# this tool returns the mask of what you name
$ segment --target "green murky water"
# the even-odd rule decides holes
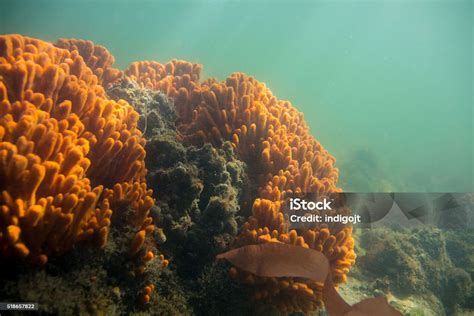
[[[179,58],[204,64],[204,75],[222,78],[235,71],[245,72],[265,82],[280,99],[288,99],[303,112],[314,136],[335,156],[341,172],[340,185],[350,191],[473,191],[473,67],[473,6],[471,1],[346,1],[328,2],[306,1],[77,1],[2,1],[0,5],[0,33],[19,33],[52,41],[60,37],[85,38],[106,46],[116,58],[116,66],[123,68],[131,61],[148,59],[162,61]]]

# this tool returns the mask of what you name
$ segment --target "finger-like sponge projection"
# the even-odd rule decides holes
[[[145,235],[151,233],[154,227],[148,213],[154,202],[144,180],[146,172],[144,161],[145,154],[143,137],[137,127],[138,115],[126,101],[116,102],[108,99],[102,85],[110,60],[102,57],[106,52],[96,48],[91,51],[86,63],[77,50],[69,50],[58,48],[47,42],[18,35],[0,35],[0,254],[4,258],[21,257],[45,264],[49,255],[63,252],[71,248],[77,241],[95,239],[100,247],[106,244],[113,211],[121,205],[128,205],[134,210],[130,225],[137,231],[135,240],[131,244],[131,253],[137,253],[142,246]],[[77,42],[72,44],[83,50],[92,48],[87,43]],[[95,59],[93,70],[86,65]],[[60,42],[60,46],[65,46],[66,42]]]

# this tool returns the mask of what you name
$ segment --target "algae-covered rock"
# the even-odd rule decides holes
[[[445,277],[445,281],[443,287],[442,295],[441,299],[445,307],[448,314],[452,314],[456,309],[457,305],[463,303],[465,299],[471,290],[472,285],[472,281],[470,276],[467,272],[459,268],[455,268],[448,271]]]
[[[462,229],[455,231],[450,231],[446,232],[446,245],[448,253],[452,261],[455,266],[462,269],[467,272],[472,280],[474,279],[474,245],[471,240],[474,240],[474,229]],[[463,308],[474,309],[474,284],[472,284],[470,288],[466,290],[464,294],[463,293],[464,301],[460,303]]]
[[[361,243],[367,246],[365,256],[358,257],[358,265],[365,271],[378,278],[390,280],[390,286],[391,290],[400,295],[408,295],[413,293],[422,286],[424,277],[424,273],[419,263],[416,259],[415,255],[418,251],[414,245],[409,242],[404,234],[383,229],[368,230],[361,238]]]
[[[207,266],[192,288],[192,296],[190,301],[194,308],[194,312],[198,315],[252,315],[253,309],[243,288],[229,278],[228,273],[228,266],[221,264],[212,264]]]
[[[435,228],[426,226],[422,228],[393,230],[388,228],[381,228],[361,231],[359,245],[363,245],[365,253],[358,258],[358,277],[364,280],[369,286],[370,290],[380,289],[384,293],[393,294],[400,300],[417,300],[429,302],[433,305],[439,305],[444,307],[444,311],[437,311],[443,314],[452,315],[459,307],[470,308],[472,296],[472,286],[471,275],[463,269],[472,269],[472,252],[468,252],[471,246],[468,239],[459,232],[448,232]]]
[[[134,81],[126,79],[121,79],[106,90],[110,98],[116,100],[123,99],[129,102],[140,115],[138,126],[145,136],[148,137],[154,133],[154,129],[161,131],[165,131],[174,129],[174,122],[176,118],[176,114],[173,103],[161,92],[148,89],[142,88]]]
[[[248,183],[246,165],[237,158],[230,143],[225,141],[219,149],[207,144],[199,147],[183,144],[175,127],[176,114],[172,101],[159,92],[140,87],[136,83],[124,80],[111,87],[108,92],[111,97],[124,99],[134,106],[141,116],[140,123],[147,139],[146,150],[147,184],[153,191],[156,202],[152,210],[152,216],[160,228],[154,231],[155,240],[170,261],[170,274],[173,278],[175,286],[184,290],[178,292],[189,301],[190,309],[196,314],[205,315],[207,311],[216,314],[239,314],[252,306],[240,286],[230,280],[223,269],[215,267],[215,256],[230,246],[249,210],[241,208],[247,195]],[[238,300],[239,304],[230,303]]]
[[[239,215],[241,194],[245,178],[245,165],[233,157],[231,145],[227,143],[220,149],[216,149],[207,144],[200,148],[191,146],[175,150],[185,153],[171,167],[166,160],[163,164],[157,162],[148,164],[149,172],[147,179],[149,185],[156,193],[157,202],[153,214],[157,221],[161,223],[164,233],[167,237],[167,242],[162,246],[172,257],[180,272],[194,275],[200,271],[205,264],[211,262],[217,253],[224,251],[230,244],[238,231],[238,222],[242,220]],[[168,147],[170,142],[156,135],[150,141],[149,146],[159,151],[161,146]],[[183,147],[180,143],[175,143],[175,147]]]

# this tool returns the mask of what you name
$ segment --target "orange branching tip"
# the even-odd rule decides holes
[[[146,262],[147,262],[153,259],[154,257],[154,255],[152,251],[148,251],[143,257],[143,261]]]
[[[132,242],[130,252],[132,255],[138,253],[139,249],[140,250],[144,243],[146,234],[145,230],[139,230],[141,231],[137,232]]]
[[[159,258],[162,264],[162,267],[165,268],[169,265],[169,260],[165,259],[164,255],[160,255]]]

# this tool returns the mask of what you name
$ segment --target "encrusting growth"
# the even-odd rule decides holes
[[[131,226],[138,230],[140,236],[151,233],[154,227],[148,214],[154,202],[145,182],[144,140],[137,128],[138,115],[126,101],[116,102],[108,99],[100,82],[108,72],[107,68],[113,60],[106,50],[95,47],[89,42],[79,41],[60,41],[61,46],[71,45],[80,51],[58,48],[47,42],[18,35],[0,36],[0,255],[5,258],[19,256],[35,262],[46,263],[48,255],[61,253],[69,249],[78,241],[95,238],[101,247],[106,244],[113,213],[119,206],[128,205],[134,210]],[[80,54],[89,51],[87,61],[93,68],[89,68]],[[132,245],[139,248],[142,244],[133,240]],[[139,249],[132,249],[135,254]]]

